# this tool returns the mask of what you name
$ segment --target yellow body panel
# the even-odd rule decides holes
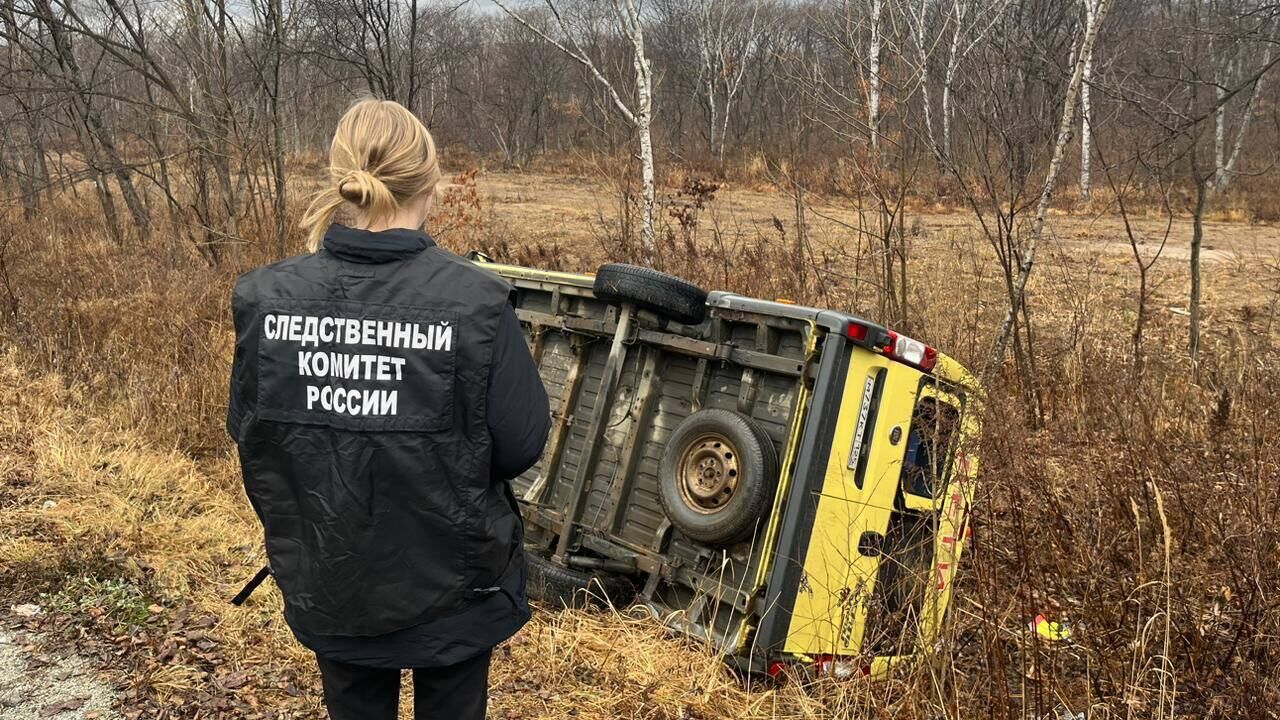
[[[850,364],[831,452],[821,490],[814,497],[817,509],[800,587],[783,651],[807,658],[830,655],[859,656],[868,662],[872,675],[881,675],[898,657],[869,658],[862,649],[868,618],[867,600],[872,596],[881,563],[894,560],[860,554],[857,543],[864,532],[886,533],[892,515],[913,415],[919,399],[928,395],[962,410],[946,489],[936,499],[904,494],[904,505],[909,510],[937,513],[938,528],[935,536],[933,577],[928,579],[918,627],[900,629],[919,638],[915,651],[932,644],[938,635],[951,593],[951,582],[962,547],[967,510],[972,498],[972,477],[977,468],[968,447],[977,432],[975,399],[966,391],[963,398],[945,388],[950,384],[971,389],[977,385],[961,365],[942,355],[933,374],[945,384],[922,384],[923,372],[858,347]],[[868,382],[878,372],[885,373],[877,414],[867,422],[861,442],[870,443],[863,486],[859,489],[850,459]],[[898,443],[889,440],[894,427],[902,428]]]
[[[799,654],[858,654],[866,621],[862,599],[870,595],[881,560],[858,553],[858,540],[867,530],[883,534],[888,525],[901,466],[901,447],[895,455],[887,442],[873,444],[868,457],[866,481],[860,490],[855,484],[855,470],[848,467],[867,380],[876,372],[886,372],[885,385],[875,426],[885,428],[909,423],[919,380],[918,371],[862,349],[856,350],[843,391],[844,395],[822,488],[815,498],[817,509],[803,574],[784,651]],[[870,422],[866,431],[871,438],[887,433],[871,433]]]
[[[937,562],[937,582],[929,584],[925,602],[925,612],[921,637],[931,642],[942,631],[942,622],[953,591],[953,581],[967,536],[969,513],[974,497],[978,458],[975,447],[980,429],[981,406],[980,387],[976,379],[959,363],[944,355],[940,355],[934,374],[964,392],[964,397],[955,399],[953,403],[962,408],[958,433],[949,462],[950,473],[946,493],[939,498],[940,522],[934,556]]]
[[[589,275],[536,269],[487,261],[479,263],[489,270],[509,279],[527,279],[542,282],[566,284],[589,288],[593,286],[593,277]]]

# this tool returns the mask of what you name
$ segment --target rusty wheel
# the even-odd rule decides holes
[[[726,410],[711,409],[697,412],[683,420],[671,435],[660,466],[660,496],[665,511],[674,526],[690,538],[709,544],[730,544],[750,536],[772,498],[777,475],[776,453],[770,438],[754,421],[744,415]]]
[[[683,500],[691,509],[704,514],[713,513],[728,503],[737,487],[740,474],[737,450],[727,437],[718,433],[709,433],[688,445],[680,461],[681,472],[680,487]]]

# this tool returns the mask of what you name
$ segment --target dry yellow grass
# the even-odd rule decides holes
[[[9,355],[0,360],[0,470],[10,487],[0,522],[0,567],[57,570],[68,555],[113,564],[110,571],[163,590],[162,602],[219,618],[211,630],[228,661],[252,670],[287,667],[314,681],[311,655],[294,640],[282,621],[280,595],[269,583],[244,608],[232,608],[226,600],[263,560],[258,541],[260,529],[238,486],[236,462],[229,454],[197,463],[182,452],[157,449],[148,439],[107,419],[95,417],[76,391],[66,389],[58,376],[30,377]],[[748,691],[704,646],[668,636],[654,622],[616,610],[607,612],[538,612],[532,622],[499,651],[494,667],[491,712],[494,718],[832,718],[830,701],[850,694],[811,696],[803,692]],[[145,682],[161,703],[180,704],[212,681],[208,674],[188,665],[162,663],[149,668]],[[313,689],[312,714],[320,713]],[[139,679],[121,677],[122,685]]]
[[[1031,289],[1039,367],[1028,388],[1007,372],[992,385],[973,553],[963,568],[948,640],[925,665],[888,682],[745,688],[699,644],[666,636],[655,624],[619,613],[539,613],[494,664],[494,718],[614,718],[1052,717],[1061,707],[1093,718],[1148,717],[1265,718],[1280,702],[1275,602],[1280,443],[1273,413],[1280,404],[1277,303],[1280,293],[1280,242],[1274,228],[1211,224],[1205,294],[1205,357],[1195,382],[1184,350],[1186,265],[1174,247],[1154,269],[1144,373],[1132,377],[1129,338],[1135,310],[1132,261],[1114,218],[1057,217]],[[92,212],[68,200],[31,225],[0,209],[0,227],[10,233],[4,280],[16,289],[20,310],[0,330],[0,594],[9,601],[64,587],[76,573],[125,578],[162,602],[167,618],[215,616],[216,664],[163,654],[164,642],[191,642],[190,632],[169,628],[125,654],[117,679],[182,717],[253,717],[251,709],[195,711],[225,674],[246,669],[253,679],[229,695],[296,717],[319,717],[310,658],[283,626],[278,593],[270,585],[241,610],[225,601],[261,563],[260,530],[240,488],[236,463],[221,428],[231,338],[225,305],[234,268],[209,269],[160,237],[144,250],[115,248],[92,233]],[[876,315],[875,260],[838,225],[810,214],[815,254],[801,282],[770,220],[776,216],[791,228],[788,197],[732,187],[705,213],[694,238],[671,240],[659,261],[710,286],[773,297],[783,295]],[[611,255],[606,230],[593,224],[610,212],[606,188],[583,180],[490,175],[479,179],[482,213],[459,212],[449,247],[501,246],[512,260],[585,270]],[[910,242],[911,331],[973,365],[982,360],[1003,310],[1003,291],[991,252],[961,213],[925,214]],[[1026,619],[1044,610],[1078,623],[1074,641],[1067,647],[1046,647],[1025,634]],[[1028,393],[1038,394],[1046,413],[1039,425],[1022,411]],[[849,208],[819,199],[815,211],[849,220]],[[245,265],[267,259],[264,243],[243,249]]]

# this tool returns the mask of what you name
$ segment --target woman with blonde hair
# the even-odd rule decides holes
[[[330,182],[314,199],[303,220],[310,252],[249,272],[239,279],[232,298],[236,337],[227,427],[238,448],[247,495],[262,522],[270,568],[284,598],[285,618],[298,640],[316,654],[329,713],[334,720],[392,720],[397,717],[401,669],[413,669],[415,718],[484,718],[491,650],[528,621],[522,524],[509,480],[531,467],[540,454],[550,423],[547,397],[510,302],[512,289],[504,280],[438,247],[423,230],[442,178],[435,143],[421,120],[393,101],[364,100],[353,105],[340,120],[330,147]],[[342,210],[350,225],[333,222]]]

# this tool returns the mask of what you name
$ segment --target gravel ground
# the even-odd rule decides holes
[[[111,686],[99,678],[94,668],[83,658],[73,655],[46,656],[24,649],[34,638],[24,633],[0,628],[0,720],[118,720],[122,716],[110,709],[116,694]]]

